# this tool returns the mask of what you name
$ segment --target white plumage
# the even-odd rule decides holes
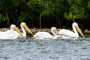
[[[78,25],[75,21],[72,25],[73,30],[74,32],[71,31],[66,29],[60,29],[59,33],[61,34],[63,38],[66,37],[73,38],[78,38],[79,37],[78,33],[79,32],[84,38],[85,38],[85,37],[78,26]],[[77,29],[77,30],[76,31],[76,29]],[[64,36],[65,37],[63,37],[63,36]],[[78,32],[77,32],[77,31],[78,31]]]
[[[51,31],[53,35],[52,35],[50,33],[47,32],[37,32],[35,35],[33,35],[33,38],[35,38],[35,39],[55,39],[58,38],[58,35],[61,36],[57,31],[55,27],[53,27],[51,28]],[[59,34],[57,35],[57,34]]]
[[[22,22],[20,25],[21,28],[23,33],[21,34],[25,37],[26,37],[26,33],[25,29],[30,33],[33,35],[33,34],[27,26],[26,23]],[[21,38],[21,37],[15,30],[14,33],[19,37],[17,38]],[[11,30],[6,30],[8,31],[4,31],[11,34],[12,34]]]
[[[19,35],[20,33],[20,37],[21,35],[24,39],[25,38],[21,33],[16,27],[14,24],[10,24],[12,25],[10,26],[11,32],[12,34],[5,32],[0,32],[0,39],[14,39],[18,37],[15,33],[14,31],[16,31]]]

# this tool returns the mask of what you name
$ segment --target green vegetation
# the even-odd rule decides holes
[[[86,19],[90,16],[89,11],[90,13],[90,0],[0,0],[0,23],[4,21],[8,21],[13,20],[15,22],[27,21],[31,21],[31,22],[35,20],[39,20],[41,26],[41,19],[45,17],[49,17],[50,18],[54,17],[60,19],[60,15],[61,16],[65,19],[69,20],[69,21],[73,20],[73,21],[77,19],[83,20],[81,19]]]

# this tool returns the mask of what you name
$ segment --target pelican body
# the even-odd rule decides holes
[[[60,29],[59,33],[64,37],[62,38],[66,37],[73,38],[78,38],[79,37],[78,33],[79,32],[84,38],[85,38],[85,37],[82,32],[78,26],[78,25],[75,21],[72,25],[73,30],[74,32],[71,31],[66,29]],[[78,32],[77,32],[77,31],[78,31]]]
[[[33,35],[33,34],[24,22],[23,21],[20,25],[23,33],[21,34],[25,37],[26,37],[26,33],[25,29],[30,33]],[[21,37],[15,30],[14,33],[19,37],[17,38],[21,38]],[[11,31],[12,30],[9,30],[5,32],[12,34]]]
[[[56,39],[58,36],[59,35],[61,37],[61,35],[58,32],[55,27],[54,27],[51,28],[51,31],[53,35],[50,34],[50,33],[47,32],[37,32],[35,35],[33,35],[33,38],[35,38],[35,39]],[[57,35],[58,34],[58,35]]]
[[[21,36],[24,38],[25,38],[17,28],[14,24],[10,24],[12,25],[10,26],[11,32],[12,34],[5,32],[0,32],[0,39],[16,39],[18,37],[15,33],[14,31],[15,31]]]

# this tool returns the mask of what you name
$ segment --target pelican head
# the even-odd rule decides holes
[[[54,37],[57,33],[60,37],[62,37],[60,33],[59,35],[59,33],[56,28],[57,27],[53,27],[52,26],[51,31],[54,35]]]
[[[10,29],[15,31],[20,34],[23,38],[25,38],[18,29],[14,24],[11,24]]]
[[[21,24],[21,27],[25,28],[27,31],[33,35],[33,33],[31,31],[23,21]]]
[[[74,27],[85,39],[85,37],[82,32],[80,28],[79,28],[77,23],[75,21],[72,25],[72,27]]]

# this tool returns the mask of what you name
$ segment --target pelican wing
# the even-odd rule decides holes
[[[63,29],[62,28],[59,32],[62,36],[71,37],[76,37],[75,33],[69,30]]]
[[[34,36],[33,34],[33,38],[44,38],[42,39],[47,38],[53,38],[53,37],[50,33],[46,32],[37,32]]]
[[[4,32],[7,33],[12,34],[12,31],[11,30],[8,30]]]
[[[4,31],[6,32],[4,33],[13,34],[11,30],[6,30],[8,31]],[[20,36],[15,30],[14,33],[18,36]]]
[[[13,35],[8,33],[2,32],[0,32],[0,39],[4,39],[13,38]]]
[[[4,32],[12,35],[13,35],[12,31],[11,30],[8,30]],[[14,32],[16,36],[17,34],[18,38],[21,38],[20,34],[18,34],[15,30]],[[23,35],[25,38],[24,34]]]

